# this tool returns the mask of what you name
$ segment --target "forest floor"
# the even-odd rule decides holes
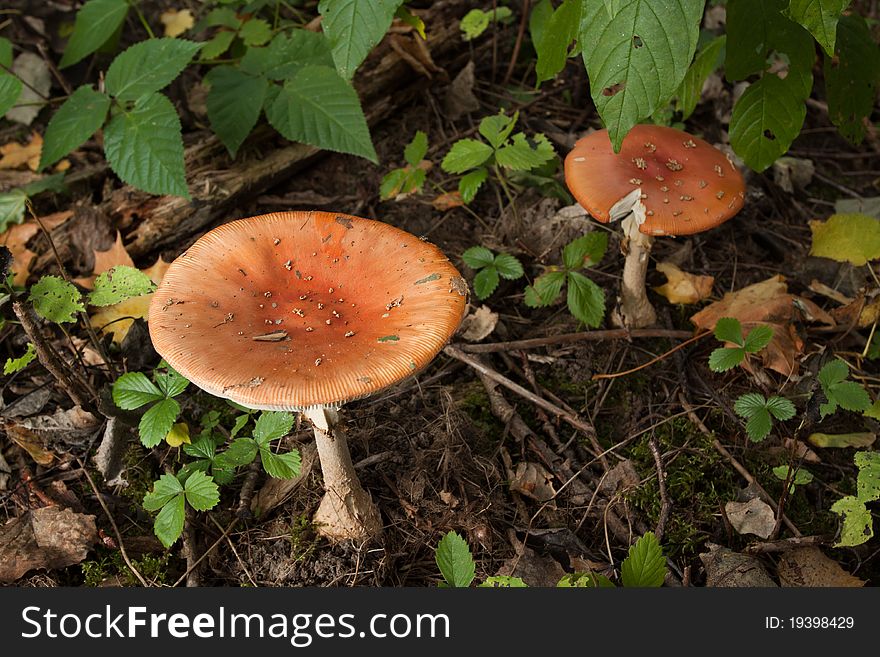
[[[523,304],[524,281],[504,281],[487,301],[470,300],[498,314],[493,332],[476,343],[454,337],[461,352],[558,409],[556,414],[444,352],[416,377],[367,399],[347,404],[343,411],[357,473],[380,509],[385,528],[380,542],[331,544],[317,535],[310,521],[322,494],[320,467],[304,458],[304,475],[282,492],[261,474],[251,479],[262,513],[237,518],[246,472],[225,488],[215,510],[187,518],[189,542],[163,549],[140,502],[156,478],[179,459],[178,448],[145,449],[129,425],[122,469],[114,484],[104,481],[93,460],[108,420],[96,411],[96,423],[63,425],[54,432],[35,430],[36,421],[70,409],[70,400],[38,362],[3,380],[0,449],[0,524],[49,505],[93,515],[102,538],[76,565],[32,571],[15,582],[19,586],[137,584],[121,558],[120,542],[145,580],[158,586],[178,583],[202,554],[190,580],[206,586],[433,586],[441,579],[433,554],[440,537],[453,529],[466,539],[477,563],[477,580],[496,574],[520,576],[530,585],[553,585],[567,572],[593,570],[613,577],[634,540],[649,530],[658,534],[669,568],[667,585],[727,584],[844,582],[847,573],[874,585],[880,576],[877,540],[856,548],[834,548],[841,520],[829,506],[856,488],[852,449],[821,449],[806,442],[811,433],[877,432],[877,421],[842,411],[823,419],[806,405],[820,366],[831,354],[843,358],[874,399],[880,394],[877,364],[863,356],[870,332],[842,319],[832,326],[798,317],[789,324],[802,347],[791,355],[798,371],[788,377],[759,365],[716,374],[708,368],[709,353],[720,344],[710,334],[671,352],[697,331],[690,319],[702,306],[770,277],[782,276],[788,292],[830,312],[876,285],[865,269],[810,256],[810,220],[830,217],[839,201],[867,202],[880,195],[880,141],[874,134],[857,148],[837,134],[821,101],[812,101],[803,130],[790,152],[798,168],[809,159],[815,171],[792,185],[777,172],[745,173],[748,190],[744,208],[734,219],[699,236],[657,239],[648,276],[651,287],[666,281],[653,265],[672,260],[685,272],[715,277],[711,296],[696,305],[680,305],[650,291],[661,331],[640,336],[611,331],[573,340],[557,337],[584,330],[562,304],[532,309]],[[409,71],[398,88],[380,92],[391,108],[371,129],[381,165],[327,151],[288,165],[251,191],[216,200],[217,211],[200,227],[137,242],[152,212],[165,201],[126,191],[90,146],[73,155],[68,195],[40,196],[34,211],[43,218],[73,213],[50,234],[70,276],[91,276],[97,252],[109,250],[119,230],[138,268],[177,257],[206,229],[232,219],[285,210],[329,210],[378,219],[435,243],[471,282],[475,273],[460,260],[463,250],[476,245],[517,255],[529,281],[560,260],[560,247],[588,231],[607,230],[610,242],[605,258],[588,272],[614,307],[623,261],[618,230],[575,214],[556,214],[571,202],[526,186],[513,188],[513,204],[489,182],[471,205],[438,209],[435,198],[457,184],[438,164],[454,140],[474,134],[479,118],[502,110],[519,112],[518,130],[547,135],[561,158],[586,131],[601,128],[581,62],[572,59],[558,79],[534,92],[530,68],[519,63],[504,83],[518,26],[516,21],[471,44],[461,41],[438,57],[431,78]],[[205,129],[204,106],[185,78],[168,91],[182,113],[188,154],[201,147],[211,155],[190,174],[191,187],[233,166]],[[379,184],[418,129],[429,135],[431,169],[423,193],[380,203]],[[801,412],[759,444],[751,441],[732,406],[741,393],[789,395]],[[724,88],[701,103],[686,127],[711,143],[725,144],[731,90]],[[120,370],[146,370],[158,363],[140,319],[123,347],[103,340]],[[759,498],[774,510],[768,538],[738,532],[727,503]],[[453,120],[448,109],[462,100],[449,84],[471,60],[475,64],[472,92],[480,107]],[[36,231],[26,244],[35,254],[29,281],[59,270],[46,236]],[[223,402],[189,388],[183,399],[184,414],[194,426],[207,411],[229,412]],[[241,149],[240,162],[260,161],[289,143],[258,131]],[[808,467],[814,479],[788,495],[772,468],[791,463]],[[19,355],[26,341],[7,304],[1,338],[4,357]],[[111,381],[103,364],[86,359],[84,373],[105,398]],[[68,337],[48,325],[42,330],[63,351],[88,340],[81,325]],[[42,114],[30,128],[3,127],[0,142],[23,141],[46,126]],[[299,425],[284,443],[308,456],[312,431]],[[384,42],[364,65],[359,81],[395,54]],[[21,444],[27,431],[49,455],[41,466]],[[0,185],[6,190],[27,180],[26,171],[0,171]],[[539,346],[506,343],[546,337]]]

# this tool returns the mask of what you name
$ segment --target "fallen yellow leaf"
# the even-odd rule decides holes
[[[188,424],[184,422],[181,423],[175,423],[165,438],[168,445],[172,447],[178,447],[183,444],[191,444]]]
[[[189,9],[177,10],[172,9],[161,13],[160,20],[164,26],[164,36],[169,37],[176,37],[190,29],[194,26],[194,19]]]
[[[657,264],[656,268],[667,277],[667,283],[654,289],[654,291],[668,299],[671,304],[695,304],[710,296],[714,282],[714,277],[694,274],[682,271],[679,267],[671,262],[662,262]]]
[[[13,258],[12,270],[13,276],[13,284],[17,286],[25,285],[30,269],[30,265],[36,254],[28,249],[26,245],[29,241],[39,230],[38,224],[34,221],[29,221],[22,224],[14,225],[2,235],[2,243],[11,251]],[[68,219],[74,213],[70,211],[64,211],[42,217],[41,220],[46,229],[50,231]]]
[[[20,168],[26,165],[32,171],[36,172],[38,168],[43,141],[42,137],[38,132],[33,132],[30,141],[26,144],[20,144],[17,142],[10,142],[0,147],[0,169],[15,169]]]

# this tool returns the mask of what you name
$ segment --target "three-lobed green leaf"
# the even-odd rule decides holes
[[[837,358],[826,363],[820,370],[817,377],[827,401],[819,405],[822,418],[837,411],[838,406],[848,411],[864,411],[870,408],[871,404],[870,397],[861,384],[847,380],[849,373],[849,367],[845,361]]]
[[[747,393],[740,396],[734,404],[734,411],[739,415],[747,420],[746,431],[750,439],[754,442],[762,441],[771,432],[773,417],[780,421],[786,421],[794,417],[796,409],[790,400],[777,396],[772,396],[768,399],[759,393]]]

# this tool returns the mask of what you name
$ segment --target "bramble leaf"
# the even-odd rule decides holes
[[[219,503],[219,490],[217,485],[211,477],[200,471],[195,471],[188,477],[184,486],[185,496],[186,500],[193,509],[197,511],[205,511],[211,509]]]
[[[855,14],[840,17],[837,27],[837,41],[835,57],[825,56],[824,72],[829,118],[844,137],[854,144],[862,143],[866,131],[865,119],[871,115],[873,103],[880,78],[880,47],[874,40],[864,18]]]
[[[135,268],[124,265],[118,265],[105,272],[100,273],[94,282],[94,288],[89,297],[89,304],[95,306],[106,306],[116,304],[133,297],[139,296],[153,292],[157,288],[147,274]]]
[[[130,5],[124,0],[88,0],[77,13],[72,34],[66,46],[59,65],[61,69],[75,64],[90,54],[96,51],[110,39],[123,23]]]
[[[462,173],[485,163],[493,154],[493,148],[486,143],[473,139],[467,138],[456,141],[441,163],[441,167],[445,172],[455,174]]]
[[[435,555],[435,560],[446,583],[451,587],[462,588],[470,587],[475,575],[475,565],[469,547],[463,538],[454,531],[450,531],[439,541]]]
[[[494,260],[494,265],[501,277],[510,280],[518,279],[524,275],[523,267],[519,260],[514,256],[506,253],[499,253]]]
[[[133,45],[116,57],[109,67],[105,80],[105,89],[108,94],[121,101],[133,101],[159,90],[171,83],[182,71],[201,47],[200,43],[174,38],[157,38],[140,42]]]
[[[163,399],[147,410],[141,419],[138,426],[141,443],[146,447],[151,448],[160,444],[170,431],[180,412],[179,403],[173,399]]]
[[[256,124],[261,112],[268,87],[266,78],[249,75],[237,68],[228,66],[218,66],[211,70],[204,79],[211,85],[206,100],[207,113],[212,128],[229,152],[232,157],[236,156],[237,151]]]
[[[56,323],[66,323],[76,321],[76,313],[85,310],[81,294],[74,285],[57,276],[49,275],[42,277],[37,283],[32,286],[28,297],[35,310],[41,317]]]
[[[396,11],[403,4],[403,0],[320,0],[318,9],[323,18],[322,28],[330,44],[336,69],[344,79],[351,79],[358,68],[372,48],[379,43],[390,26]]]
[[[33,343],[28,343],[25,353],[21,356],[17,358],[8,358],[4,364],[3,373],[5,375],[16,373],[20,371],[33,361],[36,356],[36,351]]]
[[[111,101],[107,96],[93,89],[88,85],[83,85],[76,90],[61,106],[52,117],[46,129],[39,167],[41,169],[53,164],[86,142],[104,123]]]

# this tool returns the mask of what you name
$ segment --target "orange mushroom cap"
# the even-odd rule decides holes
[[[155,348],[171,366],[203,390],[251,408],[267,410],[302,410],[314,407],[337,407],[344,402],[369,395],[420,370],[433,359],[460,325],[467,303],[467,284],[438,248],[388,224],[347,215],[327,212],[282,212],[233,221],[208,232],[172,263],[151,302],[148,327]]]
[[[620,153],[614,154],[607,130],[597,131],[579,140],[566,158],[564,167],[567,186],[578,202],[596,219],[606,223],[612,219],[612,208],[627,195],[640,188],[645,219],[638,229],[643,233],[656,236],[694,234],[713,228],[735,215],[743,207],[745,184],[739,171],[723,153],[704,140],[673,128],[650,125],[636,125],[625,138]]]

